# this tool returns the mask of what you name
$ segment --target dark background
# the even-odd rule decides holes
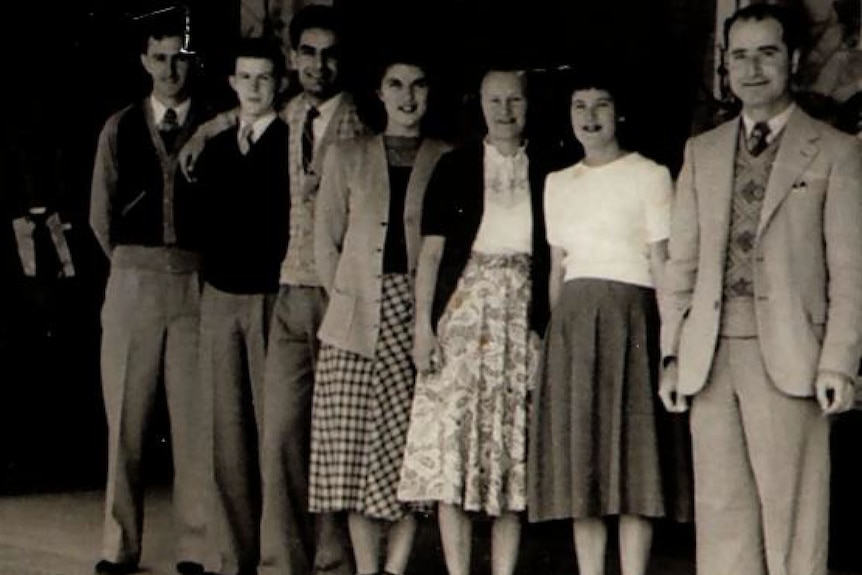
[[[102,488],[105,476],[106,430],[98,373],[99,313],[108,265],[87,226],[90,179],[96,140],[106,117],[133,99],[145,96],[148,84],[139,63],[136,40],[139,29],[131,17],[166,6],[158,0],[33,0],[9,6],[0,24],[5,113],[0,138],[0,279],[4,288],[0,303],[0,496],[37,491]],[[348,82],[363,105],[369,104],[367,78],[377,54],[410,38],[424,46],[436,65],[439,106],[433,129],[457,141],[476,134],[476,75],[483,61],[506,62],[531,69],[531,138],[542,140],[576,158],[579,150],[571,142],[567,103],[555,95],[562,78],[556,67],[606,66],[626,81],[632,146],[677,171],[683,143],[695,121],[713,108],[704,79],[714,8],[711,0],[474,0],[411,1],[343,0],[352,31],[346,65],[356,70]],[[841,417],[834,428],[832,567],[862,571],[862,558],[854,546],[862,504],[858,441],[862,434],[862,413]],[[57,211],[73,228],[67,233],[77,271],[76,278],[49,281],[24,278],[18,259],[10,221],[37,203]],[[224,57],[239,28],[239,6],[235,0],[191,0],[193,46],[203,57],[197,86],[216,110],[232,106]],[[162,405],[155,418],[146,457],[147,482],[167,484],[171,471],[167,421]],[[665,526],[658,533],[657,548],[676,553],[691,553],[691,527]]]

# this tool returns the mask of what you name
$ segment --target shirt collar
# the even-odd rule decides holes
[[[323,126],[327,126],[343,98],[343,92],[340,92],[319,105],[315,106],[319,112],[319,116],[315,120],[315,122]],[[307,98],[306,101],[308,108],[312,107],[313,105]]]
[[[767,121],[770,131],[766,141],[771,142],[777,137],[787,124],[791,115],[796,107],[795,103],[791,103],[788,107],[778,114],[774,116]],[[757,123],[743,112],[742,119],[746,137],[750,137],[753,127]]]
[[[494,163],[512,163],[526,159],[526,143],[522,144],[518,149],[516,153],[510,156],[502,154],[499,150],[486,139],[483,142],[485,152],[485,156]]]
[[[257,142],[272,122],[276,119],[277,115],[274,110],[258,118],[251,123],[251,138],[252,142]],[[239,133],[241,133],[248,122],[240,119]]]
[[[168,107],[153,95],[150,96],[150,101],[153,112],[153,116],[155,124],[158,125],[162,122],[164,115],[168,108]],[[177,106],[172,107],[177,115],[177,123],[181,126],[184,124],[190,109],[191,99],[189,98]]]

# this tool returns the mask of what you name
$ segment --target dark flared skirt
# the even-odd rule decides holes
[[[531,521],[596,517],[625,514],[655,517],[671,515],[684,520],[690,513],[690,471],[686,455],[685,420],[676,421],[660,407],[657,396],[659,320],[654,290],[636,285],[601,279],[575,279],[566,282],[549,324],[541,370],[534,393],[530,432],[528,471],[528,508]]]

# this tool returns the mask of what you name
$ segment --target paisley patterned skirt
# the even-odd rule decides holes
[[[531,291],[529,254],[491,255],[473,252],[438,326],[438,340],[441,350],[434,373],[418,375],[398,496],[402,501],[441,502],[457,505],[468,511],[483,512],[492,516],[525,510],[526,501],[526,440],[528,399],[539,357],[539,338],[529,330],[528,314]]]

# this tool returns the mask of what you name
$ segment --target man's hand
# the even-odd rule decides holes
[[[194,172],[195,164],[203,151],[205,144],[205,138],[195,135],[187,141],[178,154],[178,160],[180,168],[183,174],[189,182],[195,182],[195,177]]]
[[[853,406],[855,393],[854,384],[850,377],[841,373],[830,371],[820,371],[817,376],[815,387],[816,397],[824,414],[829,415],[837,414],[848,410]]]
[[[662,372],[659,388],[659,396],[666,410],[671,413],[685,413],[688,409],[688,399],[677,391],[678,383],[678,375],[677,360],[671,359],[667,363]]]

